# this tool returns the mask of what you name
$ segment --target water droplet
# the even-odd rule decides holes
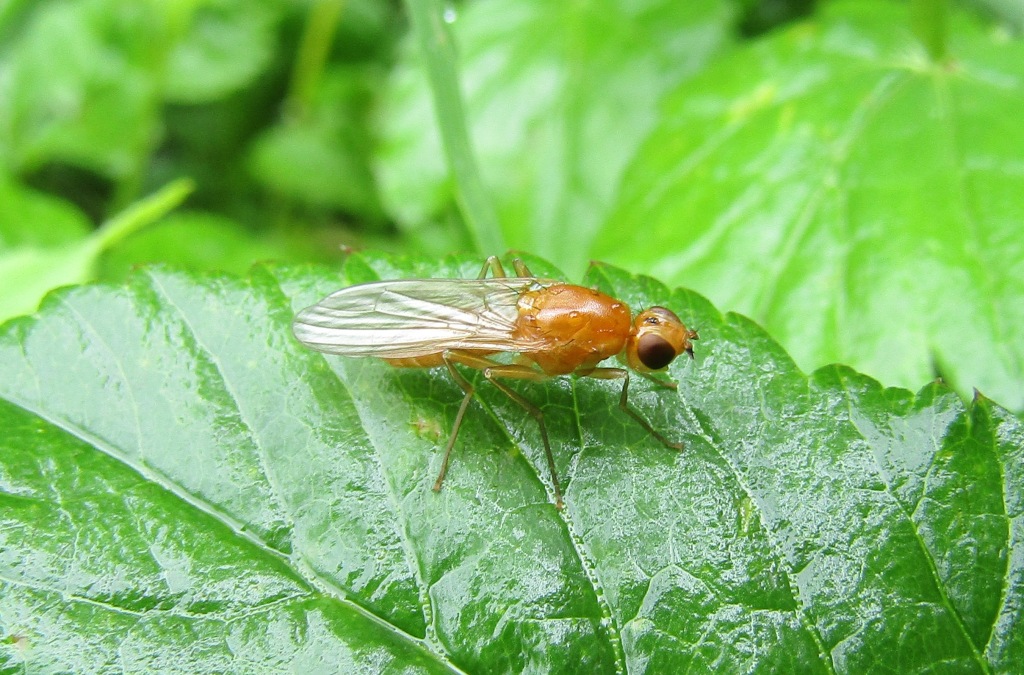
[[[443,18],[446,23],[450,24],[454,23],[458,16],[457,11],[453,5],[447,5],[443,11]]]

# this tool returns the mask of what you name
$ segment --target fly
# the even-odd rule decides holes
[[[519,258],[513,262],[517,277],[507,277],[498,257],[490,256],[476,279],[416,279],[372,282],[341,289],[298,313],[293,323],[294,335],[307,347],[327,353],[351,357],[377,357],[396,367],[445,367],[465,394],[457,413],[433,490],[440,490],[448,468],[449,458],[475,388],[455,365],[481,370],[484,377],[538,422],[551,477],[557,509],[564,505],[542,410],[501,381],[509,379],[540,381],[561,375],[623,380],[618,406],[667,448],[681,449],[683,444],[668,440],[628,404],[629,369],[597,365],[615,355],[630,369],[644,375],[665,370],[682,352],[693,358],[692,340],[699,339],[696,331],[687,328],[671,310],[657,306],[641,311],[633,319],[628,305],[596,290],[549,279],[536,278]],[[498,353],[515,353],[515,363],[501,363],[491,358]]]

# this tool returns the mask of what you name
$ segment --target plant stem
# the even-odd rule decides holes
[[[157,220],[182,203],[187,196],[194,190],[194,183],[189,179],[179,179],[170,183],[155,193],[134,203],[106,222],[92,237],[94,247],[97,251],[104,250],[115,244],[128,235]]]
[[[947,15],[948,11],[947,0],[911,0],[910,7],[912,28],[926,49],[932,61],[938,64],[947,58]]]
[[[307,114],[322,75],[344,5],[344,0],[316,0],[310,9],[292,72],[290,87],[285,108],[286,112],[301,117]]]
[[[405,0],[431,85],[436,115],[448,163],[454,179],[456,198],[477,252],[483,255],[499,254],[505,250],[502,235],[493,206],[481,179],[467,130],[457,72],[455,51],[452,39],[444,18],[444,9],[440,0]]]

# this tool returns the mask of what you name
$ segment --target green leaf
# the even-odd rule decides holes
[[[286,9],[277,2],[252,3],[241,0],[196,0],[188,2],[155,3],[132,0],[77,0],[73,2],[43,3],[21,10],[24,26],[11,34],[10,46],[0,57],[6,77],[0,79],[0,155],[6,165],[17,172],[31,172],[51,162],[72,163],[129,186],[140,183],[142,171],[163,130],[161,103],[166,100],[181,103],[206,103],[240,90],[266,71],[276,47],[278,25]]]
[[[49,161],[71,162],[117,180],[134,174],[139,160],[147,154],[157,137],[156,83],[150,71],[154,46],[161,40],[147,13],[138,11],[136,2],[127,3],[119,0],[93,0],[70,3],[43,3],[26,18],[26,27],[4,56],[5,76],[0,81],[0,156],[11,170],[30,171]],[[151,40],[135,41],[133,35],[150,32]]]
[[[131,469],[123,459],[105,453],[102,440],[78,438],[61,420],[49,421],[2,400],[0,410],[2,463],[0,467],[3,534],[0,624],[0,669],[84,672],[102,670],[116,660],[120,672],[199,672],[262,669],[318,670],[326,662],[342,668],[347,662],[361,667],[346,672],[371,672],[370,663],[383,668],[391,663],[438,672],[446,670],[415,641],[402,636],[343,599],[327,597],[288,566],[279,553],[235,527],[217,507],[169,490],[155,476]]]
[[[26,246],[49,247],[67,244],[87,236],[90,230],[90,224],[87,217],[72,205],[51,195],[33,190],[9,178],[0,170],[0,256],[7,250]]]
[[[195,0],[187,3],[173,3],[163,10],[169,19],[177,19],[182,25],[182,33],[167,57],[166,94],[169,99],[181,103],[202,103],[221,98],[251,83],[264,72],[272,59],[277,40],[276,31],[282,12],[276,1],[254,3],[243,0]]]
[[[496,206],[506,241],[514,248],[524,248],[560,261],[569,270],[581,273],[586,264],[590,242],[606,215],[625,164],[656,120],[656,105],[662,93],[700,68],[725,42],[733,6],[719,1],[695,3],[606,0],[584,3],[554,3],[543,0],[489,0],[461,5],[450,27],[459,57],[459,73],[471,138],[484,182]],[[429,86],[417,54],[410,49],[394,74],[391,87],[381,105],[383,138],[378,154],[382,198],[388,211],[407,229],[418,228],[445,213],[455,198],[436,128]]]
[[[513,384],[545,410],[566,498],[565,511],[555,511],[538,432],[519,408],[483,383],[462,430],[443,491],[430,490],[461,392],[443,371],[398,370],[376,361],[324,357],[298,346],[289,330],[294,311],[346,283],[401,276],[473,277],[480,262],[453,258],[439,263],[364,255],[350,258],[340,274],[312,266],[259,268],[247,279],[154,269],[138,272],[126,286],[88,285],[51,294],[37,317],[17,319],[0,328],[0,625],[0,670],[153,670],[238,671],[328,664],[346,672],[398,670],[593,672],[949,670],[960,672],[1010,671],[1024,659],[1024,424],[984,397],[967,406],[940,384],[915,393],[886,388],[842,366],[801,374],[781,348],[748,319],[719,313],[698,295],[599,265],[585,279],[637,307],[664,303],[701,332],[695,362],[680,358],[669,370],[678,392],[635,378],[630,401],[655,427],[688,444],[682,453],[659,446],[617,409],[617,384],[585,379]],[[531,258],[534,271],[553,276],[558,270]]]
[[[889,383],[913,387],[939,372],[966,396],[974,387],[1018,410],[1024,408],[1024,342],[1015,338],[1024,331],[1024,193],[1021,187],[1024,128],[1015,122],[1024,99],[1024,43],[1007,41],[959,14],[950,15],[949,66],[933,64],[910,30],[907,8],[897,3],[828,3],[821,18],[751,44],[682,86],[665,101],[661,119],[628,171],[621,198],[592,250],[595,256],[704,291],[719,305],[749,314],[777,336],[805,369],[834,361],[847,363]]]
[[[124,280],[133,268],[142,264],[163,263],[194,271],[222,271],[243,275],[256,263],[271,260],[305,262],[316,255],[314,243],[306,240],[307,232],[290,234],[274,231],[255,233],[230,219],[213,214],[193,211],[172,213],[153,226],[145,228],[104,253],[99,262],[98,277],[105,280]]]
[[[163,189],[133,205],[88,236],[67,240],[52,246],[38,246],[35,242],[51,243],[50,237],[23,237],[24,245],[0,248],[0,287],[5,291],[0,297],[0,320],[34,311],[45,293],[60,286],[83,282],[91,278],[97,257],[105,250],[129,234],[158,219],[181,202],[193,188],[188,180],[182,179],[167,185]],[[27,231],[40,227],[40,223],[26,220],[4,229]],[[31,209],[20,215],[27,217],[39,214]]]
[[[373,177],[367,160],[370,145],[366,123],[371,92],[380,74],[366,69],[336,67],[325,73],[314,94],[309,110],[305,114],[289,117],[262,133],[253,144],[249,159],[250,170],[260,182],[276,192],[310,205],[332,207],[378,220],[382,217]]]

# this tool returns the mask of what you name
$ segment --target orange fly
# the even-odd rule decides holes
[[[655,306],[638,313],[633,319],[627,304],[592,289],[534,276],[520,259],[513,262],[517,277],[507,277],[498,258],[491,256],[476,279],[416,279],[373,282],[344,288],[296,314],[292,331],[301,343],[318,351],[352,357],[378,357],[397,367],[445,367],[465,394],[451,430],[434,490],[440,489],[447,470],[450,455],[475,387],[457,370],[456,364],[481,370],[485,378],[537,420],[549,466],[557,509],[564,505],[542,410],[500,380],[506,379],[544,380],[560,374],[623,380],[619,407],[665,446],[680,450],[683,444],[669,441],[628,405],[629,370],[597,365],[605,359],[616,355],[631,369],[644,375],[664,370],[682,352],[693,358],[692,341],[698,338],[697,332],[687,328],[671,310]],[[490,358],[496,353],[515,353],[515,363],[501,363]]]

